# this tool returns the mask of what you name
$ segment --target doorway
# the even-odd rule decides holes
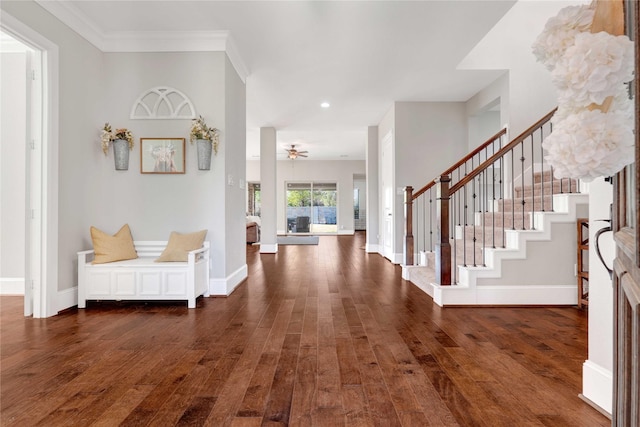
[[[382,207],[382,218],[383,232],[381,233],[382,241],[382,255],[394,263],[396,263],[394,252],[394,240],[395,236],[394,229],[394,213],[395,209],[394,202],[395,201],[394,194],[394,167],[393,144],[392,132],[390,131],[384,138],[382,144],[381,170],[382,190],[383,194]]]
[[[30,85],[27,79],[28,72],[31,68],[33,50],[5,32],[0,32],[2,78],[0,82],[1,112],[1,142],[0,217],[0,284],[2,295],[25,295],[25,316],[32,315],[31,296],[25,293],[26,262],[27,258],[25,236],[27,211],[26,188],[28,150],[27,143],[27,101]]]
[[[354,175],[353,181],[354,185],[354,197],[353,201],[354,205],[354,227],[355,231],[366,231],[366,218],[367,214],[366,205],[366,177],[363,175]]]
[[[0,16],[0,32],[25,46],[29,53],[24,72],[26,76],[23,116],[25,125],[23,136],[8,141],[22,147],[24,155],[24,201],[20,207],[23,213],[24,225],[17,233],[24,246],[24,267],[22,268],[24,281],[24,315],[38,318],[51,316],[57,314],[57,216],[58,178],[57,159],[58,144],[57,129],[58,81],[57,77],[58,63],[58,47],[4,11]]]
[[[324,182],[290,182],[286,184],[286,213],[287,225],[286,229],[287,233],[335,234],[338,230],[337,221],[337,184]]]

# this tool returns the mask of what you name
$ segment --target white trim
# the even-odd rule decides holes
[[[355,230],[351,229],[341,229],[343,230],[339,230],[337,234],[340,235],[353,235],[355,234]]]
[[[228,296],[235,290],[238,285],[248,277],[248,269],[247,264],[245,264],[225,278],[215,278],[210,280],[209,292],[211,296]]]
[[[30,269],[36,272],[27,277],[34,282],[33,301],[33,316],[37,318],[48,317],[56,314],[55,305],[58,277],[58,126],[59,61],[58,46],[4,11],[0,15],[0,28],[32,48],[42,52],[42,128],[41,135],[36,135],[39,159],[42,173],[39,181],[30,183],[30,197],[34,200],[32,207],[35,213],[35,221],[39,221],[40,234],[32,237],[35,243],[32,248],[32,257],[26,261],[34,267]]]
[[[0,295],[24,295],[25,291],[25,278],[0,278]]]
[[[103,52],[204,52],[216,51],[225,52],[242,81],[245,84],[249,71],[228,31],[175,31],[171,32],[161,31],[123,31],[108,33],[97,30],[99,26],[70,2],[43,0],[34,0],[42,7],[93,45]]]
[[[457,285],[441,286],[432,282],[434,302],[440,306],[455,305],[575,305],[577,301],[577,285],[530,285],[480,286],[472,287]]]
[[[380,253],[380,248],[378,244],[373,244],[367,243],[365,246],[365,251],[368,253]]]
[[[273,244],[267,244],[261,243],[260,246],[260,253],[273,254],[277,253],[278,251],[278,245],[277,243]]]
[[[105,34],[97,30],[99,28],[97,24],[89,19],[87,16],[69,2],[42,0],[35,0],[35,2],[69,27],[99,49],[103,51],[103,41]]]
[[[78,287],[74,285],[74,287],[58,291],[56,301],[56,313],[61,311],[78,305]]]
[[[234,67],[240,78],[242,82],[246,84],[246,79],[250,73],[250,71],[243,60],[232,36],[228,34],[226,42],[225,50],[229,59],[231,63]]]
[[[403,260],[403,253],[393,253],[388,257],[383,254],[380,255],[382,255],[386,258],[392,263],[395,264],[402,264]]]
[[[612,392],[613,388],[613,375],[611,371],[587,359],[583,365],[583,396],[608,413],[612,414],[612,408],[613,396]]]

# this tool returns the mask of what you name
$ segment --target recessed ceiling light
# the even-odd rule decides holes
[[[319,105],[323,108],[329,108],[330,106],[331,105],[327,102],[323,102]]]

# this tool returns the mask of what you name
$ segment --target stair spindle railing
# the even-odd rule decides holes
[[[445,171],[439,177],[415,192],[408,186],[405,195],[406,229],[412,233],[405,238],[405,265],[413,265],[417,257],[421,264],[435,262],[436,284],[450,285],[458,282],[458,266],[486,266],[486,252],[488,248],[504,248],[506,244],[506,229],[521,230],[534,229],[533,211],[553,211],[553,194],[578,192],[579,182],[569,179],[553,180],[553,167],[545,165],[542,142],[552,129],[551,119],[555,109],[509,143],[505,144],[506,129],[502,130]],[[416,230],[415,240],[412,230]],[[429,260],[429,253],[434,258]]]

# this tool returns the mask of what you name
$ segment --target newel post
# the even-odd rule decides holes
[[[435,257],[436,261],[435,274],[435,279],[436,283],[442,286],[447,285],[451,285],[451,247],[449,241],[450,236],[449,229],[449,187],[451,179],[448,175],[441,175],[436,181],[436,213],[437,239],[435,247]]]
[[[409,186],[404,188],[405,220],[405,230],[404,253],[404,258],[405,265],[413,265],[414,255],[413,220],[413,202],[412,197],[413,187]]]

